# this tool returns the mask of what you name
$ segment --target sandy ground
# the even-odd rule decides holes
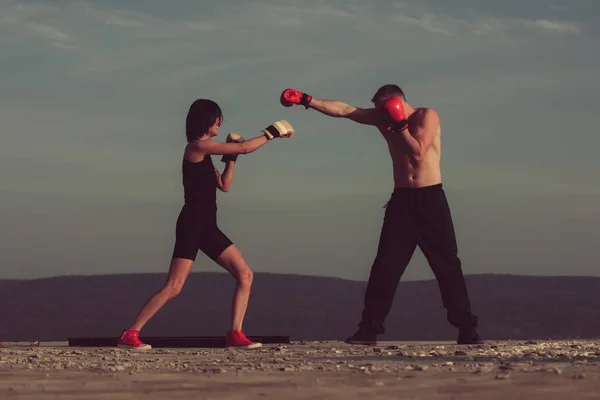
[[[39,347],[26,343],[13,343],[11,347],[0,349],[0,399],[134,399],[142,395],[144,399],[458,399],[570,399],[600,399],[600,341],[499,341],[476,346],[458,346],[450,342],[384,342],[375,347],[352,346],[339,342],[296,342],[286,345],[267,345],[258,350],[200,349],[155,349],[139,352],[115,348],[69,348],[66,343],[41,343]]]

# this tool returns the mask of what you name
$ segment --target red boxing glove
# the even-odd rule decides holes
[[[393,121],[392,126],[392,130],[397,131],[402,131],[408,128],[408,123],[406,118],[404,109],[402,101],[399,97],[392,97],[384,103],[382,107],[388,112],[388,114]]]
[[[306,94],[301,92],[294,89],[288,88],[282,92],[280,99],[281,104],[286,107],[289,107],[295,104],[304,105],[307,109],[309,104],[312,99],[312,96]]]

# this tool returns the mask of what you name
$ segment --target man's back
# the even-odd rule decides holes
[[[411,188],[423,187],[438,184],[442,182],[440,165],[441,157],[441,129],[438,122],[437,128],[437,132],[429,149],[422,159],[417,159],[411,155],[410,149],[406,142],[400,134],[391,130],[391,126],[377,127],[387,142],[393,165],[394,187]],[[424,108],[417,108],[408,118],[408,130],[412,132],[416,126],[422,124],[425,114],[430,109]]]

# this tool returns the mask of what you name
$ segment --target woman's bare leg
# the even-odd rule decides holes
[[[163,288],[149,298],[129,328],[130,330],[140,331],[147,322],[170,300],[175,297],[180,293],[195,261],[181,258],[173,258],[170,267],[166,283]]]
[[[228,271],[236,279],[236,286],[233,298],[232,307],[232,322],[231,329],[235,331],[242,331],[243,320],[247,309],[253,278],[253,273],[249,267],[241,254],[235,245],[231,245],[220,255],[216,261],[222,267]]]

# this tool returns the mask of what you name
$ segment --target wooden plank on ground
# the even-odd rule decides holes
[[[223,336],[185,336],[177,337],[145,336],[140,336],[140,340],[145,343],[149,344],[154,348],[213,348],[226,347],[226,338]],[[118,337],[77,337],[67,339],[70,347],[117,347]],[[252,341],[259,342],[265,344],[289,344],[290,340],[289,336],[247,336]]]

